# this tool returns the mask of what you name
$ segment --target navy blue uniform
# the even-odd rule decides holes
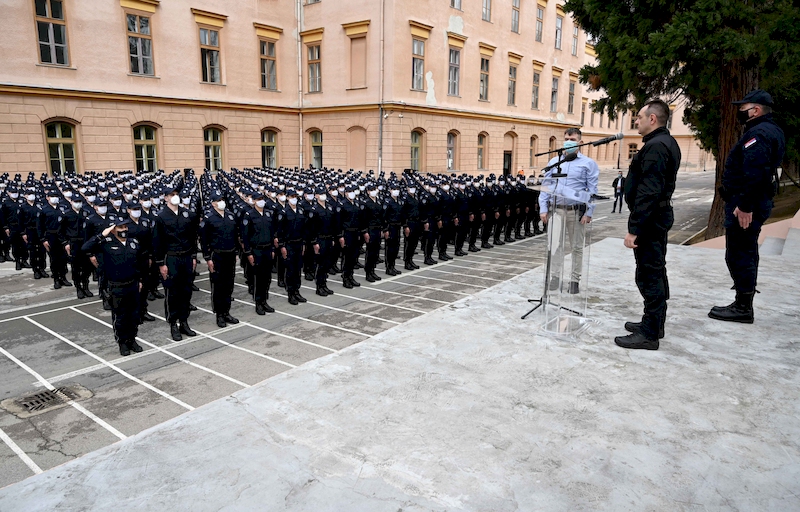
[[[362,222],[364,206],[353,200],[347,199],[342,202],[340,215],[341,227],[341,236],[345,241],[345,245],[343,249],[344,257],[343,269],[342,274],[344,286],[350,288],[359,285],[354,280],[354,271],[359,252],[359,241],[364,231],[362,228]]]
[[[287,206],[279,217],[279,242],[282,248],[286,248],[285,265],[285,278],[286,290],[290,297],[299,294],[300,287],[304,245],[308,238],[306,222],[308,217],[305,209],[298,204],[295,208]]]
[[[82,251],[82,247],[86,240],[85,237],[86,223],[88,216],[88,211],[82,208],[78,210],[71,208],[65,211],[63,222],[61,226],[62,236],[66,246],[69,246],[69,251],[68,258],[71,264],[73,281],[76,287],[77,293],[79,298],[88,297],[92,296],[91,292],[88,292],[88,282],[91,271],[91,265],[86,254]]]
[[[50,264],[52,275],[56,288],[60,288],[62,284],[66,284],[67,262],[67,258],[64,246],[64,241],[61,237],[61,225],[64,218],[64,213],[58,205],[53,206],[49,203],[42,208],[37,218],[37,225],[38,237],[42,244],[48,243],[49,249],[46,250],[50,257]]]
[[[38,218],[41,213],[40,209],[37,205],[23,202],[18,210],[17,215],[20,233],[24,238],[30,258],[30,263],[36,278],[49,277],[45,271],[45,251],[38,236]]]
[[[128,237],[136,239],[140,245],[139,258],[137,262],[139,269],[139,274],[142,284],[139,296],[139,310],[140,320],[146,315],[148,307],[148,296],[151,291],[152,281],[150,278],[151,271],[152,251],[152,231],[153,225],[151,219],[141,216],[137,221],[132,219],[128,226]],[[148,315],[147,317],[151,322],[154,318]]]
[[[406,270],[412,270],[416,267],[413,261],[413,257],[418,245],[422,231],[420,200],[415,191],[415,194],[408,193],[404,198],[401,213],[401,217],[403,220],[403,227],[408,229],[405,240],[404,259]]]
[[[236,254],[238,246],[239,232],[238,224],[232,212],[226,211],[219,213],[215,209],[206,214],[200,224],[200,234],[201,248],[204,259],[212,262],[214,271],[210,273],[211,291],[211,296],[214,312],[219,316],[229,315],[232,301],[236,264]]]
[[[334,248],[338,243],[338,214],[337,209],[341,210],[335,202],[333,206],[327,202],[323,205],[315,201],[309,212],[309,237],[312,249],[317,245],[317,251],[315,255],[315,280],[318,292],[322,289],[323,293],[327,293],[326,288],[328,272],[333,263]]]
[[[374,198],[368,198],[364,203],[364,209],[365,215],[364,224],[369,236],[369,241],[367,242],[365,260],[365,270],[368,280],[374,280],[374,274],[379,254],[384,223],[384,206]]]
[[[193,263],[196,256],[197,224],[195,216],[187,209],[180,207],[174,213],[169,207],[165,207],[156,217],[153,238],[153,249],[156,266],[167,266],[167,276],[164,282],[166,296],[165,301],[166,317],[170,324],[187,321],[189,314],[189,304],[191,300],[191,285],[194,277],[193,270]]]
[[[275,248],[275,241],[278,237],[278,223],[283,214],[265,208],[261,214],[254,208],[246,212],[241,222],[241,237],[246,258],[253,257],[252,274],[254,291],[253,296],[256,304],[265,304],[269,296],[269,289],[271,282]]]

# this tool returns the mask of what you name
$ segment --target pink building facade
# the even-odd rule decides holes
[[[458,171],[471,173],[536,172],[548,159],[531,155],[561,145],[566,127],[583,127],[586,142],[624,131],[625,140],[586,151],[603,166],[626,166],[640,140],[630,128],[630,114],[609,124],[607,117],[592,116],[586,106],[598,95],[585,90],[577,80],[577,71],[594,54],[584,35],[554,0],[448,0],[426,1],[370,0],[254,0],[242,3],[206,0],[20,0],[7,5],[0,23],[4,68],[0,76],[0,173],[165,169],[300,166],[396,171],[411,167],[428,172]],[[684,151],[685,169],[702,169],[706,158],[680,120],[678,104],[673,129]]]

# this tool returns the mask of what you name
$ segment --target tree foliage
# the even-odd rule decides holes
[[[731,101],[742,97],[753,88],[760,87],[771,93],[776,103],[775,116],[787,135],[787,163],[789,169],[797,170],[800,115],[800,3],[788,0],[568,0],[564,7],[595,42],[596,62],[581,69],[581,82],[604,92],[605,96],[594,105],[596,111],[607,111],[613,116],[617,110],[637,109],[649,98],[683,99],[686,103],[683,120],[691,129],[704,149],[712,151],[717,161],[717,182],[721,178],[725,157],[741,135]],[[722,203],[718,196],[712,206],[707,236],[716,236],[722,233],[721,219]]]

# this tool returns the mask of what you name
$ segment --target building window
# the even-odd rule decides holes
[[[132,74],[154,75],[151,32],[150,27],[150,21],[148,17],[131,14],[126,14],[128,43],[130,60],[130,69]]]
[[[217,171],[222,170],[222,135],[220,130],[215,128],[206,128],[204,131],[205,168],[211,171]]]
[[[563,23],[564,17],[559,15],[556,19],[556,25],[555,44],[555,48],[560,50],[562,45],[562,39]]]
[[[543,38],[543,28],[544,10],[540,5],[537,9],[537,15],[535,37],[535,42],[542,42]]]
[[[68,123],[62,122],[56,122],[46,125],[46,133],[51,175],[71,174],[77,171],[76,158],[75,131],[74,126]]]
[[[620,120],[620,116],[618,112],[615,118],[615,129],[619,129]]]
[[[638,151],[638,147],[637,144],[629,144],[628,159],[632,159]]]
[[[590,116],[590,127],[594,127],[595,123],[595,114],[594,107],[592,107],[592,110]],[[593,104],[594,106],[594,101]]]
[[[490,63],[488,58],[484,57],[481,57],[480,87],[479,88],[479,99],[481,100],[488,101],[489,79],[489,67]]]
[[[219,31],[206,28],[200,28],[201,59],[202,73],[202,81],[209,83],[221,83],[221,76],[219,42]]]
[[[306,3],[307,5],[312,4],[318,3],[321,1],[319,0],[307,0]]]
[[[277,76],[276,53],[276,42],[267,40],[260,40],[261,72],[261,88],[274,91],[277,91]]]
[[[321,169],[323,164],[323,139],[321,131],[316,130],[310,133],[311,145],[311,166],[316,169]]]
[[[482,19],[485,21],[491,21],[491,0],[482,0]]]
[[[449,132],[447,135],[447,170],[454,170],[458,168],[457,159],[458,154],[457,149],[457,145],[458,137],[457,133],[453,132]]]
[[[558,94],[558,83],[559,81],[558,77],[554,77],[552,81],[551,104],[550,108],[551,112],[557,112]]]
[[[450,6],[453,8],[461,10],[461,0],[450,0]]]
[[[581,115],[581,126],[585,126],[586,105],[585,101],[583,104],[582,102]]]
[[[485,161],[486,139],[486,135],[482,133],[478,135],[478,146],[477,151],[478,165],[478,169],[485,169]]]
[[[450,48],[449,53],[449,70],[448,91],[448,95],[455,96],[459,95],[460,58],[460,50]]]
[[[367,87],[367,58],[367,41],[366,34],[357,37],[355,36],[350,37],[350,88],[363,88]]]
[[[636,125],[637,113],[631,111],[630,116],[631,114],[630,128],[631,130],[636,129]]]
[[[308,46],[308,93],[314,93],[321,92],[321,60],[320,45],[314,45],[312,46]]]
[[[511,28],[512,32],[519,33],[520,6],[520,0],[512,0],[512,19]]]
[[[611,111],[609,111],[607,119],[607,128],[610,128],[611,126],[611,121],[612,123],[611,116]]]
[[[540,77],[540,72],[534,70],[533,77],[532,100],[532,109],[539,109],[539,99]]]
[[[410,164],[410,168],[415,171],[420,171],[420,160],[422,149],[422,134],[418,131],[411,131],[411,151],[410,156],[411,160]]]
[[[137,173],[143,172],[154,171],[158,169],[157,156],[156,129],[150,126],[142,125],[133,128],[133,133],[136,169]]]
[[[40,62],[46,64],[69,65],[67,43],[66,26],[63,3],[61,0],[35,0],[35,17],[38,35]]]
[[[530,157],[529,167],[533,168],[536,164],[536,156],[535,156],[537,149],[537,144],[538,140],[536,136],[532,136],[530,139],[530,154],[529,159]]]
[[[574,104],[575,94],[576,82],[571,80],[569,85],[568,108],[568,114],[574,114]]]
[[[509,66],[508,100],[508,105],[515,105],[516,91],[517,66]]]
[[[578,46],[578,30],[579,30],[577,26],[576,26],[573,29],[572,48],[571,52],[573,56],[577,56]]]
[[[424,64],[425,42],[417,39],[412,39],[412,89],[417,90],[424,90]]]
[[[274,169],[277,168],[277,144],[276,146],[277,133],[273,130],[263,130],[261,139],[262,143],[262,167],[270,168]]]

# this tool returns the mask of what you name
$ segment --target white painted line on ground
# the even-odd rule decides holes
[[[0,438],[26,465],[35,474],[40,474],[44,472],[20,447],[0,428]]]
[[[409,283],[398,281],[396,281],[391,284],[394,284],[404,286],[411,286],[419,288],[432,290],[434,291],[466,296],[473,295],[470,293],[462,292],[447,290],[439,288],[428,286],[411,283]],[[450,304],[452,302],[446,302],[446,304]],[[435,278],[429,278],[435,280]]]
[[[451,302],[434,299],[416,295],[406,294],[399,292],[371,287],[372,286],[367,286],[362,283],[361,288],[368,290],[376,291],[387,294],[396,295],[409,298],[423,300],[427,301],[434,302],[444,305],[451,304]]]
[[[500,279],[468,275],[461,272],[450,272],[437,269],[433,268],[428,268],[427,270],[435,272],[444,273],[450,275],[460,276],[469,278],[473,279],[473,278],[493,281],[498,283],[506,280]],[[415,276],[420,277],[428,278],[427,276]],[[458,282],[461,284],[465,284],[467,283],[462,283]]]
[[[120,374],[184,408],[188,410],[194,410],[195,408],[142,380],[130,374],[124,370],[87,350],[70,340],[28,317],[24,315],[24,319],[60,340],[66,343],[115,371]]]
[[[363,298],[358,297],[346,294],[339,291],[336,291],[334,295],[355,300],[360,302],[364,302],[399,309],[413,312],[423,314],[428,312],[408,307],[390,304]],[[310,290],[316,291],[316,288],[309,286],[305,285],[301,285],[301,287]]]
[[[73,305],[56,308],[34,313],[12,317],[0,320],[0,324],[1,323],[17,320],[21,320],[29,317],[66,310],[70,309],[75,306],[81,306],[93,304],[97,304],[103,301],[99,300],[95,300],[88,302],[83,302],[76,305]],[[29,308],[34,308],[38,306],[29,306]]]
[[[473,266],[468,266],[453,264],[449,265],[454,268],[457,268],[473,270],[484,272],[489,272],[501,274],[505,275],[509,278],[519,274],[511,273],[507,271],[503,271],[481,268]],[[471,276],[463,273],[458,275],[463,275],[466,277],[478,277],[476,276]],[[485,265],[490,263],[488,263],[474,262],[477,264],[483,264]],[[524,272],[528,269],[523,269],[522,272]],[[462,261],[467,261],[465,260],[459,260]]]
[[[317,306],[322,308],[359,316],[397,325],[399,325],[403,322],[399,322],[382,318],[367,314],[352,311],[327,305],[307,299],[307,304]],[[269,294],[272,295],[285,298],[289,298],[287,295],[273,291]],[[247,288],[247,286],[239,283],[234,284],[239,287]]]
[[[488,256],[491,254],[491,250],[487,249],[483,249],[482,252],[489,251],[487,254],[470,253],[470,255],[461,259],[460,261],[474,261],[472,258],[476,258],[493,260],[493,263],[486,262],[486,264],[490,264],[505,267],[517,267],[522,263],[526,263],[535,262],[536,258],[540,258],[544,260],[544,255],[535,255],[531,258],[509,261],[497,256]],[[541,262],[536,264],[539,265],[543,264],[545,262]],[[482,263],[484,262],[475,261],[477,263]]]
[[[700,200],[700,198],[689,198],[684,201],[688,203],[691,202],[695,202]]]
[[[373,285],[379,285],[394,281],[402,277],[406,277],[413,276],[431,267],[424,265],[420,265],[421,268],[410,271],[405,271],[402,275],[383,278],[379,281],[377,283],[373,283]],[[438,263],[444,266],[449,265],[449,261],[446,261]]]
[[[136,340],[174,359],[233,383],[245,388],[251,386],[239,380],[189,360],[177,355],[138,336],[137,335]],[[109,328],[113,329],[112,325],[106,322],[77,309],[73,310]],[[202,336],[209,339],[213,338],[204,333],[197,332],[198,336]],[[150,313],[155,317],[165,322],[166,319],[155,314]],[[213,341],[219,341],[215,339]]]
[[[424,279],[429,280],[438,281],[462,286],[467,287],[484,289],[488,288],[487,286],[479,285],[468,284],[461,282],[443,279],[425,276],[415,275],[417,276],[409,276],[412,278]],[[442,291],[453,293],[458,293],[464,295],[471,295],[470,293],[454,292],[447,290],[433,288]],[[407,276],[397,276],[402,278]],[[403,284],[407,284],[409,283],[401,282]]]
[[[128,438],[108,423],[101,419],[81,405],[70,399],[66,404],[71,406],[83,414],[121,440]],[[53,392],[56,388],[48,381],[38,373],[20,360],[4,349],[0,346],[0,353],[1,353],[35,378],[49,390]]]

